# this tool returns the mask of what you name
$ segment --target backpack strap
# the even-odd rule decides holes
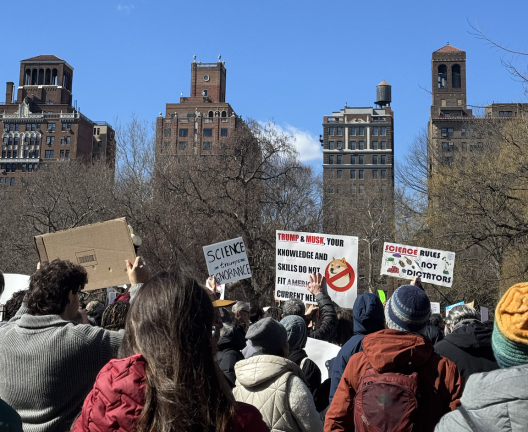
[[[465,409],[463,405],[460,405],[457,409],[465,420],[469,427],[473,432],[478,432],[478,430],[474,422],[470,413]]]

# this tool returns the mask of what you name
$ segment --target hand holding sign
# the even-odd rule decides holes
[[[322,286],[323,278],[322,274],[313,272],[309,276],[310,283],[307,288],[315,297],[318,294],[323,292],[322,290]]]
[[[135,285],[139,283],[145,283],[149,278],[149,273],[144,264],[141,257],[137,256],[133,264],[128,260],[126,260],[127,274],[128,272],[129,280],[131,285]]]

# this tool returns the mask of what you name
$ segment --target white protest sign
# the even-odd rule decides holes
[[[405,279],[412,279],[417,276],[421,277],[422,281],[441,286],[451,287],[453,282],[453,272],[455,260],[455,253],[412,246],[408,246],[391,243],[384,243],[384,247],[380,274]]]
[[[440,303],[438,302],[431,302],[431,312],[434,314],[440,314]]]
[[[203,247],[209,275],[214,275],[218,284],[223,284],[249,278],[252,276],[242,237]]]
[[[30,276],[26,275],[5,273],[4,276],[5,283],[5,287],[4,291],[0,297],[0,304],[4,304],[12,298],[13,294],[19,291],[23,290],[27,290],[29,287]]]
[[[481,321],[483,322],[488,320],[489,318],[489,312],[488,308],[484,307],[482,307],[480,308],[481,316]]]
[[[459,302],[452,305],[447,306],[446,309],[446,316],[447,316],[452,308],[459,305],[463,305],[465,303],[462,301]]]
[[[328,294],[332,300],[342,307],[351,309],[357,296],[357,277],[358,237],[283,231],[276,231],[276,272],[275,299],[285,301],[291,298],[295,298],[307,303],[316,303],[315,298],[308,290],[310,272],[322,273],[326,280]]]
[[[336,345],[320,340],[315,339],[308,337],[307,340],[306,345],[304,349],[309,359],[316,363],[321,371],[323,381],[330,377],[328,371],[326,364],[326,362],[336,357],[340,351],[340,347]]]

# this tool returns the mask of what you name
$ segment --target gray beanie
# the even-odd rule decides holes
[[[285,328],[279,323],[272,318],[268,317],[258,321],[250,326],[245,338],[251,340],[256,353],[275,355],[281,353],[287,341],[287,333]]]
[[[303,348],[306,342],[307,336],[307,327],[304,319],[296,315],[289,315],[281,320],[280,324],[284,326],[287,332],[287,337],[289,344],[291,350],[299,349]]]

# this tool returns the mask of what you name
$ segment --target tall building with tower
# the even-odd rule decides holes
[[[358,224],[350,221],[365,219],[368,215],[365,206],[376,207],[380,200],[386,200],[389,204],[381,218],[388,229],[394,224],[393,194],[394,190],[394,113],[391,108],[391,86],[383,80],[377,87],[375,107],[346,107],[323,117],[323,133],[320,137],[323,153],[324,207],[324,232],[357,236],[360,240],[360,252],[358,272],[358,291],[364,292],[376,285],[385,284],[385,279],[377,278],[369,269],[372,265],[372,260],[379,255],[382,247],[376,241],[369,243],[368,254],[362,256],[361,238],[366,234]],[[379,212],[379,207],[375,210],[371,214]],[[379,266],[376,273],[379,277]]]
[[[236,114],[230,104],[226,102],[226,73],[225,62],[221,62],[221,55],[216,63],[205,63],[197,62],[194,55],[194,60],[191,64],[191,80],[190,96],[181,96],[178,103],[167,103],[164,116],[161,112],[156,122],[156,154],[162,157],[169,155],[178,157],[196,155],[205,156],[217,154],[218,144],[222,139],[231,136],[241,120]]]
[[[62,162],[73,159],[90,160],[95,157],[104,157],[113,163],[115,155],[115,142],[114,131],[107,122],[94,122],[79,112],[73,102],[72,92],[73,80],[73,67],[63,60],[53,55],[41,55],[21,61],[18,87],[15,89],[14,81],[6,84],[6,101],[0,103],[0,130],[2,130],[2,150],[0,160],[0,186],[15,186],[20,183],[20,179],[36,171],[41,163]],[[102,144],[101,135],[95,134],[104,129],[104,148]]]

